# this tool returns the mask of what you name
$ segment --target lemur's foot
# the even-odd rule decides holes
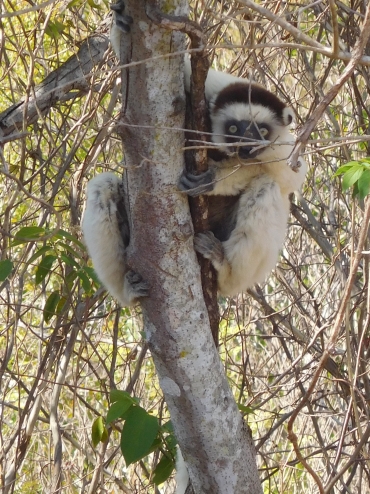
[[[196,234],[194,238],[194,246],[196,251],[201,254],[206,258],[210,260],[215,267],[223,263],[224,259],[224,250],[221,241],[218,240],[211,231],[207,231],[200,233]]]
[[[134,299],[143,297],[147,297],[149,294],[149,288],[147,283],[143,280],[142,276],[133,270],[129,270],[125,275],[125,279],[129,286],[130,290],[132,290],[131,298]]]
[[[133,22],[133,20],[131,16],[124,14],[125,6],[125,4],[123,0],[119,0],[118,2],[114,4],[110,4],[110,8],[114,13],[115,23],[118,28],[125,33],[128,33],[130,30],[130,26]]]

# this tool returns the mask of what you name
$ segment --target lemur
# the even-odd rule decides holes
[[[290,207],[289,195],[301,187],[306,173],[306,164],[302,158],[298,170],[294,172],[286,163],[293,148],[294,138],[289,130],[294,115],[292,110],[276,96],[266,89],[248,80],[210,69],[205,84],[205,93],[208,106],[212,147],[208,154],[209,171],[196,176],[184,170],[179,180],[179,189],[191,196],[209,194],[209,218],[210,230],[195,235],[194,246],[196,250],[211,261],[217,272],[219,294],[233,296],[263,280],[274,267],[285,238]],[[87,187],[87,204],[82,226],[86,244],[99,278],[113,296],[124,306],[132,305],[139,298],[148,294],[148,287],[138,274],[128,270],[125,261],[125,249],[129,242],[128,223],[123,203],[121,181],[112,173],[103,173],[90,181]],[[118,56],[121,32],[129,32],[132,18],[124,14],[124,1],[111,6],[114,17],[111,32],[111,43]],[[191,72],[190,61],[185,59],[185,88],[189,93]]]

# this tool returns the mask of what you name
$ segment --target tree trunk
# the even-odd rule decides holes
[[[182,75],[183,69],[182,56],[168,56],[169,52],[183,51],[185,44],[184,36],[161,28],[150,22],[145,12],[144,2],[126,2],[126,12],[134,18],[131,34],[123,36],[122,44],[134,63],[142,59],[143,63],[124,69],[124,114],[120,133],[124,143],[126,171],[124,175],[127,189],[127,202],[131,225],[131,239],[128,255],[128,265],[143,276],[150,286],[150,297],[142,302],[146,335],[180,446],[187,465],[195,493],[223,494],[234,493],[262,494],[256,465],[254,448],[225,377],[224,370],[213,342],[200,280],[200,273],[193,247],[193,231],[187,198],[177,190],[177,182],[183,167],[184,132],[177,130],[184,127],[185,100]],[[186,1],[178,0],[176,14],[186,10]],[[120,60],[125,62],[123,51]]]

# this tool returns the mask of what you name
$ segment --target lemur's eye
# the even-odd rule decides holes
[[[264,137],[268,135],[268,129],[263,127],[261,127],[260,129],[259,127],[259,132],[262,137]]]
[[[237,126],[235,125],[231,125],[228,130],[230,133],[231,134],[235,134],[238,130]]]

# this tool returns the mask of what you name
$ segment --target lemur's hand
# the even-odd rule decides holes
[[[178,186],[179,190],[186,192],[188,195],[193,197],[210,192],[214,189],[215,169],[212,167],[205,172],[198,175],[193,174],[184,170],[179,180]]]

